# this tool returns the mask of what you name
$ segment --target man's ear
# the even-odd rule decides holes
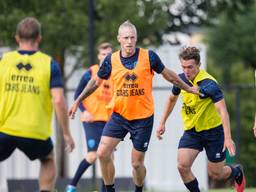
[[[118,34],[117,39],[117,40],[120,44],[120,36]]]
[[[39,35],[36,40],[37,43],[40,43],[42,41],[42,37],[43,36]]]
[[[20,42],[20,37],[17,35],[15,35],[15,39],[18,45]]]

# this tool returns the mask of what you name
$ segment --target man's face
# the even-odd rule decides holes
[[[137,35],[135,29],[131,27],[126,27],[122,28],[117,38],[119,43],[120,43],[122,54],[122,56],[127,57],[128,57],[134,54],[135,53],[135,49],[137,40]]]
[[[108,47],[110,48],[104,49],[100,49],[98,55],[99,64],[100,63],[102,63],[105,58],[108,54],[112,53],[112,48]]]
[[[181,59],[180,62],[181,60],[181,66],[183,71],[185,75],[188,80],[193,80],[199,72],[200,70],[200,64],[197,64],[195,60],[194,59],[186,60]]]

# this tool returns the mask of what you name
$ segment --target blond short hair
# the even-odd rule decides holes
[[[132,28],[135,32],[137,36],[137,30],[135,25],[128,20],[124,22],[119,26],[118,33],[119,36],[120,34],[122,29],[127,27],[128,28]]]

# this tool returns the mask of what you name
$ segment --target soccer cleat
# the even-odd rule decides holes
[[[242,166],[241,165],[237,165],[233,168],[240,170],[239,171],[238,175],[234,178],[235,180],[235,186],[236,192],[244,192],[244,190],[246,185],[246,181]]]
[[[76,187],[71,185],[68,185],[66,188],[65,192],[77,192]]]

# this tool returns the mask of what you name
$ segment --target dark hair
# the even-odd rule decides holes
[[[99,44],[97,48],[98,52],[101,50],[104,50],[109,48],[113,49],[113,48],[112,44],[108,42],[104,42],[104,43]]]
[[[21,39],[33,41],[37,39],[36,38],[41,35],[41,25],[38,20],[32,17],[26,17],[18,23],[16,30],[16,35]]]
[[[198,48],[194,47],[183,47],[180,52],[179,54],[179,58],[183,60],[188,60],[192,59],[196,61],[196,64],[200,64],[200,50]]]

